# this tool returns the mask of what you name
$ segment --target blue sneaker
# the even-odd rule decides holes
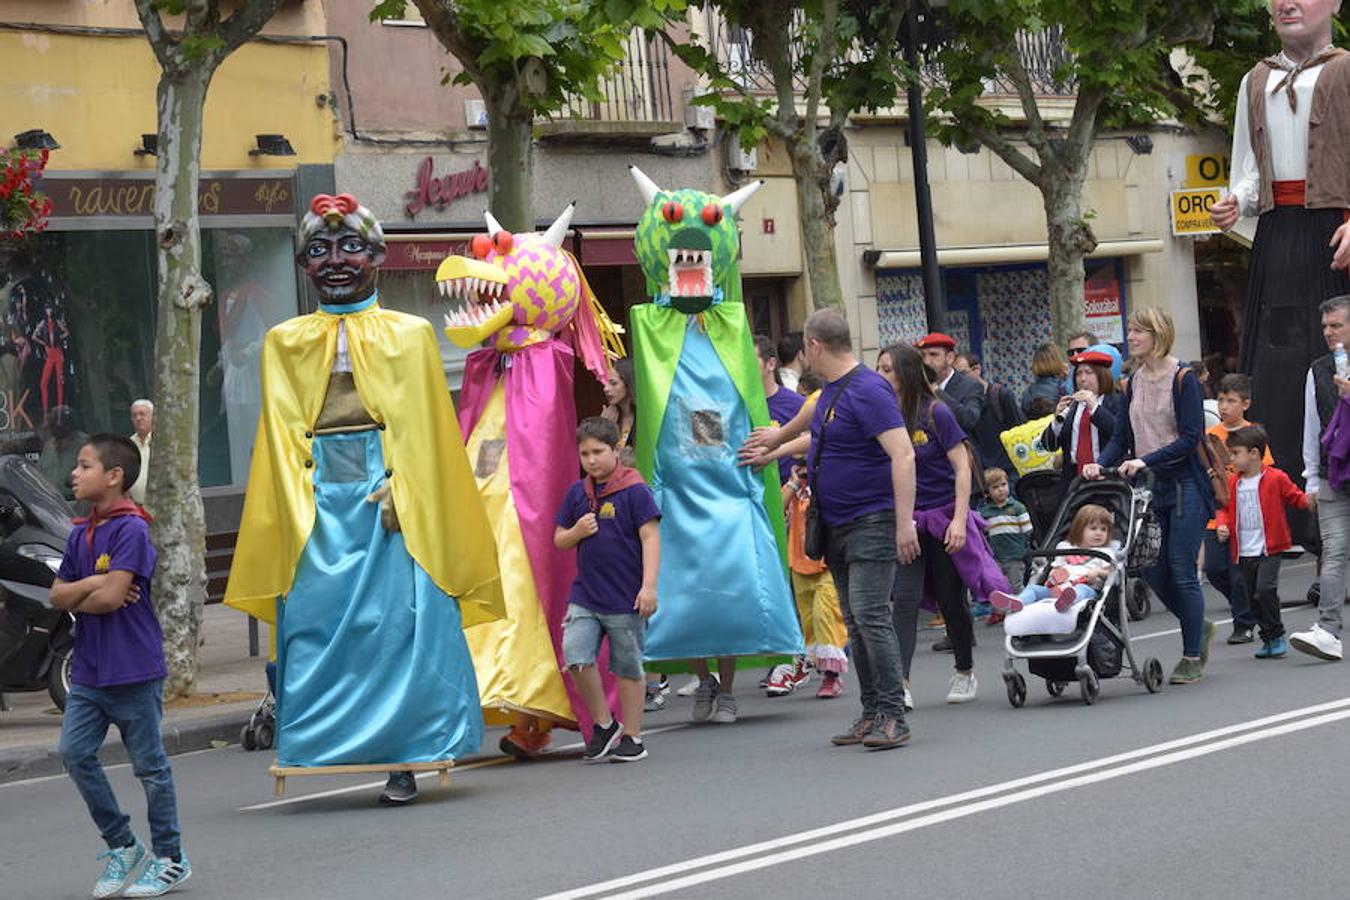
[[[1256,658],[1260,659],[1279,658],[1285,657],[1288,651],[1288,643],[1285,637],[1281,636],[1269,641],[1264,642],[1262,647],[1254,654]]]
[[[119,896],[135,871],[147,854],[145,847],[137,840],[133,838],[133,844],[128,847],[107,851],[97,858],[107,860],[104,871],[91,892],[92,898],[109,898]]]
[[[155,858],[145,868],[134,884],[123,893],[122,897],[156,897],[168,893],[190,877],[191,868],[186,855],[180,853],[180,862],[169,858]]]

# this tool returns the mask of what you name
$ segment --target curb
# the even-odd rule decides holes
[[[238,744],[241,728],[247,723],[256,705],[250,704],[240,710],[193,718],[180,723],[167,721],[161,726],[166,753],[170,756],[210,748],[217,742]],[[59,749],[55,747],[31,745],[0,749],[0,784],[47,776],[63,774],[64,769]],[[128,762],[125,748],[117,737],[111,734],[99,752],[100,761],[106,766]]]

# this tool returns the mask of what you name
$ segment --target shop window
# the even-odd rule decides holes
[[[399,271],[384,270],[380,273],[379,288],[380,302],[383,307],[419,316],[430,322],[438,340],[443,368],[452,391],[458,391],[461,385],[467,351],[452,344],[444,333],[444,317],[451,307],[439,293],[432,272],[419,270]]]
[[[86,435],[102,431],[130,433],[129,408],[133,399],[152,399],[157,281],[153,234],[146,229],[50,232],[21,248],[0,249],[0,449],[36,453],[43,473],[69,495],[68,474]],[[297,313],[296,277],[293,261],[293,232],[287,228],[208,230],[203,231],[203,274],[215,288],[215,298],[203,312],[200,363],[202,375],[199,474],[203,486],[242,485],[246,480],[260,403],[259,358],[265,330]]]

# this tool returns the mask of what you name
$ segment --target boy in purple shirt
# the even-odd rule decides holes
[[[556,516],[554,543],[559,550],[577,549],[577,573],[563,625],[563,659],[596,724],[583,758],[585,762],[642,760],[647,754],[640,734],[646,688],[642,663],[644,626],[657,607],[656,587],[660,553],[659,509],[650,490],[636,470],[620,465],[618,452],[619,432],[613,421],[596,417],[583,420],[577,431],[579,456],[587,476],[570,488]],[[596,666],[601,642],[607,636],[609,644],[609,668],[617,681],[623,723],[613,720]]]
[[[90,503],[90,516],[76,520],[51,591],[52,604],[76,615],[70,691],[64,714],[61,742],[63,760],[108,848],[104,872],[92,891],[92,897],[153,897],[166,893],[188,878],[192,869],[181,850],[174,783],[161,736],[162,682],[167,673],[160,628],[150,598],[150,583],[158,557],[150,539],[147,514],[125,495],[139,477],[141,454],[125,436],[99,433],[81,448],[71,478],[76,498]],[[117,724],[134,770],[145,789],[154,855],[134,883],[127,886],[148,852],[132,833],[129,817],[121,811],[97,755],[112,724]]]

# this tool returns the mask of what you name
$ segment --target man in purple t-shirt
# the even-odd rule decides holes
[[[808,457],[813,495],[828,533],[826,560],[837,588],[860,685],[862,714],[847,730],[831,739],[838,746],[861,744],[870,749],[886,749],[907,743],[911,732],[905,721],[899,642],[893,619],[892,594],[898,563],[909,564],[918,557],[918,538],[913,519],[915,492],[914,452],[892,388],[883,377],[861,365],[854,355],[847,320],[836,310],[813,312],[804,325],[807,366],[826,380],[810,421],[812,450]],[[769,452],[808,428],[801,416],[785,427],[758,432],[749,443]]]
[[[93,891],[93,897],[145,897],[165,894],[190,876],[190,864],[181,850],[174,783],[161,736],[162,682],[167,673],[160,629],[150,598],[150,583],[157,560],[144,511],[125,495],[140,473],[140,452],[133,442],[122,435],[96,434],[80,449],[71,480],[76,497],[90,503],[90,516],[76,521],[51,591],[52,604],[77,616],[70,689],[64,714],[61,741],[62,758],[109,850],[104,871]],[[154,855],[133,885],[127,886],[147,853],[130,828],[130,819],[120,809],[97,755],[110,727],[117,725],[136,774],[145,788]]]
[[[561,550],[577,549],[577,571],[563,625],[563,659],[596,725],[582,760],[632,762],[648,756],[640,734],[646,689],[642,661],[646,620],[657,610],[656,588],[660,554],[659,509],[650,489],[636,470],[620,465],[618,447],[620,436],[616,423],[598,416],[583,420],[578,427],[578,451],[586,476],[568,490],[555,519],[554,545]],[[609,669],[617,680],[623,723],[612,718],[596,665],[603,638],[609,642]]]

